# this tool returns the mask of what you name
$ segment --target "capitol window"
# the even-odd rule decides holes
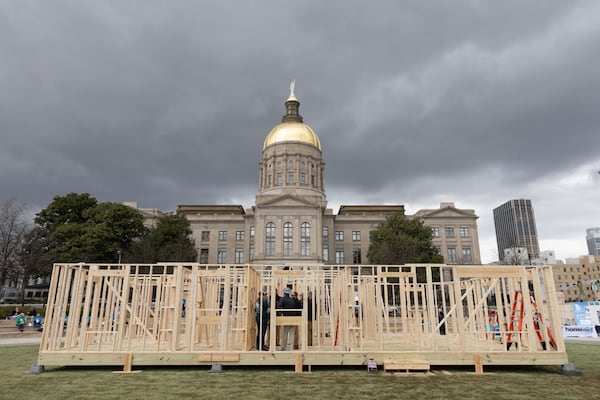
[[[244,254],[243,249],[236,249],[235,252],[235,263],[238,264],[242,264],[244,261]]]
[[[293,226],[290,222],[286,222],[283,226],[283,255],[286,256],[291,256],[292,254],[293,236]]]
[[[353,264],[361,264],[362,262],[361,248],[354,248],[353,251]]]
[[[448,247],[447,250],[448,260],[446,261],[451,262],[456,262],[456,248],[452,247]]]
[[[269,222],[266,226],[265,235],[265,255],[268,256],[274,256],[275,252],[275,232],[276,228],[274,223],[273,222]]]
[[[226,250],[224,249],[219,249],[218,252],[217,262],[221,264],[227,263],[226,262]]]
[[[463,247],[462,250],[463,262],[472,262],[472,258],[471,249],[470,247]]]
[[[336,264],[344,264],[344,250],[342,249],[336,249]]]
[[[200,252],[200,256],[199,261],[201,264],[207,264],[208,262],[209,253],[209,249],[205,248],[202,248]]]
[[[305,222],[301,224],[301,255],[304,256],[309,256],[310,254],[310,244],[311,228],[309,223]]]

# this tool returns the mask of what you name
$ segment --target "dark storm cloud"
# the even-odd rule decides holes
[[[600,7],[595,1],[421,2],[282,1],[222,2],[55,1],[51,3],[10,1],[0,3],[0,134],[3,142],[0,148],[0,203],[14,197],[38,209],[46,206],[54,196],[72,192],[88,192],[102,201],[138,201],[140,206],[172,211],[179,204],[241,203],[250,207],[256,190],[257,168],[264,137],[281,118],[289,80],[296,79],[302,114],[321,139],[327,167],[326,180],[330,205],[385,202],[406,204],[409,212],[438,206],[440,201],[454,201],[458,207],[474,208],[480,216],[480,234],[483,255],[494,246],[490,209],[514,197],[533,198],[541,237],[563,257],[584,254],[584,228],[600,225],[600,221],[588,218],[597,203],[599,181],[589,172],[599,169],[600,39]],[[556,222],[555,209],[565,209],[563,220]],[[562,241],[576,244],[571,252]]]

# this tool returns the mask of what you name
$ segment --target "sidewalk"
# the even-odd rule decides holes
[[[41,340],[41,337],[29,337],[27,338],[14,338],[0,339],[0,347],[13,346],[35,345],[39,345]]]

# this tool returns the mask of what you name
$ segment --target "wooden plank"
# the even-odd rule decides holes
[[[406,361],[402,362],[392,361],[384,361],[383,363],[384,371],[411,371],[415,370],[430,371],[430,363],[427,361]]]
[[[219,352],[217,353],[198,353],[198,360],[204,362],[238,362],[240,359],[240,353]]]
[[[276,322],[277,326],[286,326],[284,325],[291,326],[289,325],[301,326],[302,324],[302,317],[300,316],[277,316],[276,318]]]
[[[89,274],[95,277],[113,276],[117,276],[124,277],[128,276],[128,271],[123,270],[119,270],[112,269],[108,270],[91,270]]]
[[[472,266],[458,266],[454,268],[457,278],[479,278],[502,277],[523,277],[523,267],[502,266],[498,267],[484,266],[486,267]]]
[[[124,372],[131,372],[132,368],[132,366],[133,354],[130,352],[125,355],[125,359],[123,369]]]
[[[273,277],[276,277],[283,276],[288,277],[304,277],[306,274],[306,272],[302,270],[274,270],[272,271]]]
[[[483,374],[483,366],[481,354],[474,354],[473,357],[473,359],[475,367],[475,374]]]
[[[179,352],[174,353],[154,352],[132,353],[136,366],[147,365],[206,365],[216,362],[227,363],[233,365],[296,365],[298,352],[265,352],[249,351],[214,357],[213,353]],[[389,359],[393,362],[419,362],[426,361],[432,365],[474,365],[474,354],[458,352],[450,353],[432,353],[358,352],[326,352],[303,352],[303,365],[362,365],[366,366],[369,358],[377,360]],[[38,365],[109,365],[120,366],[124,365],[126,353],[109,353],[87,352],[82,353],[56,352],[39,352]],[[513,353],[481,353],[482,365],[562,365],[568,363],[568,358],[565,353],[541,352],[534,354],[511,352]]]
[[[391,277],[394,278],[404,278],[406,277],[413,278],[416,276],[415,273],[411,272],[378,272],[377,276],[385,278]]]
[[[219,325],[222,323],[222,319],[224,319],[220,316],[199,316],[197,319],[197,323],[200,325]]]

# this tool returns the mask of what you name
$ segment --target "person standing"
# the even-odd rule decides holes
[[[266,292],[260,292],[255,306],[256,315],[255,317],[257,325],[256,350],[268,350],[268,347],[265,346],[265,338],[267,330],[269,326],[270,320],[270,309],[269,298]]]
[[[292,310],[296,308],[296,303],[290,296],[291,290],[288,286],[283,289],[283,298],[282,296],[277,304],[278,315],[283,316],[293,316],[295,311],[284,311],[287,310]],[[295,339],[295,325],[284,325],[281,340],[281,350],[284,351],[289,350],[293,350],[294,343]]]

